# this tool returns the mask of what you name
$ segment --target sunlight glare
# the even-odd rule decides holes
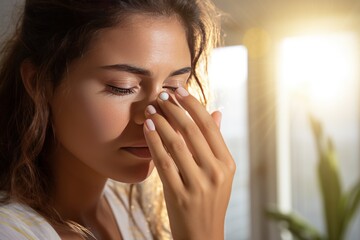
[[[325,104],[333,99],[339,98],[344,91],[343,86],[346,86],[345,82],[352,81],[356,76],[356,71],[358,62],[357,58],[356,39],[352,33],[335,34],[314,36],[293,37],[285,39],[281,46],[280,65],[280,80],[290,92],[300,94],[307,97],[310,102],[316,102]]]
[[[307,110],[312,113],[316,113],[326,117],[333,118],[337,116],[339,109],[343,108],[344,104],[352,101],[348,99],[351,91],[356,85],[358,74],[358,58],[357,39],[354,34],[348,33],[339,33],[337,34],[331,34],[293,37],[284,39],[279,49],[280,57],[278,73],[277,98],[277,126],[282,126],[277,129],[278,175],[278,196],[280,209],[284,211],[288,211],[292,209],[291,190],[290,160],[291,158],[291,131],[290,108],[297,102],[301,102]],[[297,112],[296,108],[291,111]]]

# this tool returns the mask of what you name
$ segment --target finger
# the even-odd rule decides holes
[[[219,129],[220,129],[221,126],[222,114],[220,111],[214,111],[211,115],[211,116],[215,122]]]
[[[149,118],[145,122],[143,129],[145,138],[152,156],[155,166],[157,169],[160,178],[165,188],[166,187],[170,187],[170,189],[181,189],[183,186],[182,182],[176,167],[173,161],[163,147],[162,142],[156,130],[153,122]]]
[[[156,127],[159,136],[166,148],[166,151],[169,153],[177,167],[185,185],[190,184],[191,179],[198,174],[198,167],[194,160],[193,156],[190,152],[184,141],[173,128],[164,117],[156,113],[156,110],[150,105],[147,109],[146,114],[153,122]],[[151,112],[153,114],[148,114]],[[149,111],[148,109],[152,109]]]
[[[194,157],[199,166],[204,167],[210,168],[211,164],[214,168],[214,164],[210,159],[214,158],[214,155],[205,138],[199,128],[193,120],[188,116],[184,110],[167,99],[166,101],[161,98],[161,93],[158,102],[160,107],[167,118],[171,122],[175,125],[175,129],[179,131],[183,137],[185,141],[187,146]]]
[[[206,139],[215,156],[219,159],[223,159],[226,161],[231,161],[231,157],[229,159],[228,156],[231,156],[227,148],[224,140],[220,132],[216,123],[204,107],[197,99],[192,96],[183,88],[179,87],[175,93],[176,98],[180,105],[187,111],[198,126]]]

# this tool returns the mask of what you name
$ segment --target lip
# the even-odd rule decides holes
[[[131,154],[136,156],[137,157],[147,159],[151,159],[152,157],[149,148],[146,146],[135,146],[131,147],[127,147],[121,148]]]

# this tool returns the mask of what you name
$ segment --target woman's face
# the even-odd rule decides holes
[[[97,36],[91,43],[89,50],[84,56],[72,62],[60,85],[56,90],[51,101],[51,105],[55,135],[59,144],[58,155],[64,156],[76,166],[83,166],[94,171],[102,176],[129,183],[142,181],[151,173],[153,166],[148,148],[143,135],[144,113],[146,107],[150,104],[156,105],[155,99],[162,90],[172,92],[173,88],[185,86],[190,73],[191,59],[184,26],[174,17],[152,17],[140,14],[131,16],[124,24],[103,30]],[[75,169],[80,172],[84,169]]]

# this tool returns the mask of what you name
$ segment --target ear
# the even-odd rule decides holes
[[[20,72],[23,84],[27,92],[30,96],[31,97],[33,97],[34,85],[34,77],[36,73],[36,69],[37,70],[35,66],[29,59],[26,59],[21,63]]]

